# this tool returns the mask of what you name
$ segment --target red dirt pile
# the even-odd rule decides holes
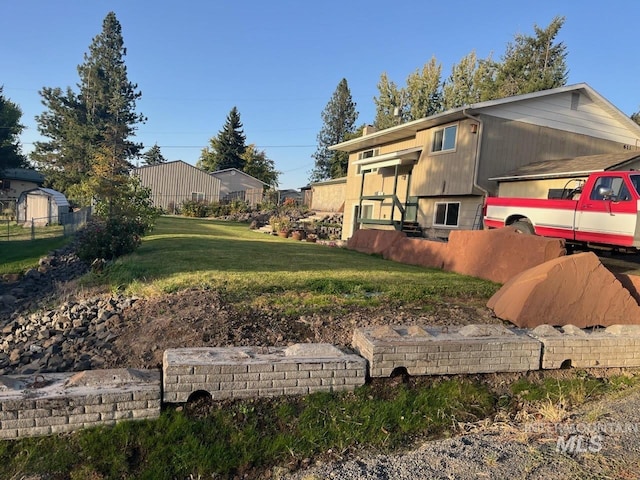
[[[571,324],[581,328],[622,324],[640,324],[640,307],[629,291],[623,285],[600,261],[594,253],[588,252],[554,259],[520,273],[508,281],[486,304],[500,318],[511,322],[520,327],[533,328],[542,324],[561,326]]]

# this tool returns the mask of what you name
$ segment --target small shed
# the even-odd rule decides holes
[[[17,206],[17,219],[18,223],[34,222],[32,223],[39,226],[59,224],[63,223],[63,215],[69,213],[69,204],[66,198],[62,193],[52,189],[40,187],[23,192],[18,199]]]

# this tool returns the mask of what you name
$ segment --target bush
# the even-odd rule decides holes
[[[190,217],[203,218],[209,216],[209,206],[208,202],[202,201],[187,200],[182,203],[180,208],[181,214],[185,216]]]
[[[111,217],[106,219],[96,218],[91,219],[85,227],[77,235],[78,245],[76,250],[78,257],[87,262],[91,262],[95,259],[105,259],[109,260],[133,252],[141,243],[141,237],[145,232],[145,226],[135,219],[124,217]]]

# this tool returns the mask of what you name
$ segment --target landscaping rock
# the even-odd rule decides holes
[[[622,324],[640,324],[640,308],[630,293],[611,272],[604,267],[594,253],[588,252],[557,258],[525,271],[509,280],[486,304],[500,318],[511,322],[520,327],[532,328],[544,324],[562,326],[571,324],[581,328]]]

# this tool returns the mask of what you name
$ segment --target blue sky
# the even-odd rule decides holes
[[[545,28],[557,14],[567,18],[557,40],[565,42],[568,52],[569,84],[586,82],[627,115],[640,110],[640,64],[636,57],[636,21],[640,16],[640,2],[633,0],[594,1],[538,0],[534,3],[506,0],[465,1],[461,0],[434,1],[286,0],[153,0],[6,0],[0,3],[0,43],[2,50],[0,85],[4,85],[4,95],[22,108],[25,128],[21,141],[26,154],[39,137],[34,117],[43,111],[38,92],[42,87],[75,87],[78,81],[77,69],[92,40],[101,31],[103,18],[113,10],[122,25],[129,79],[143,92],[136,109],[149,119],[139,127],[137,138],[148,148],[157,142],[166,158],[195,164],[210,138],[217,135],[233,105],[239,109],[247,140],[266,152],[281,172],[280,188],[299,188],[307,184],[322,123],[320,115],[341,79],[346,77],[359,114],[357,124],[372,123],[375,115],[374,95],[382,71],[402,87],[408,75],[435,56],[443,68],[443,79],[449,76],[452,66],[474,49],[480,58],[500,58],[516,33],[533,34],[534,24]]]

